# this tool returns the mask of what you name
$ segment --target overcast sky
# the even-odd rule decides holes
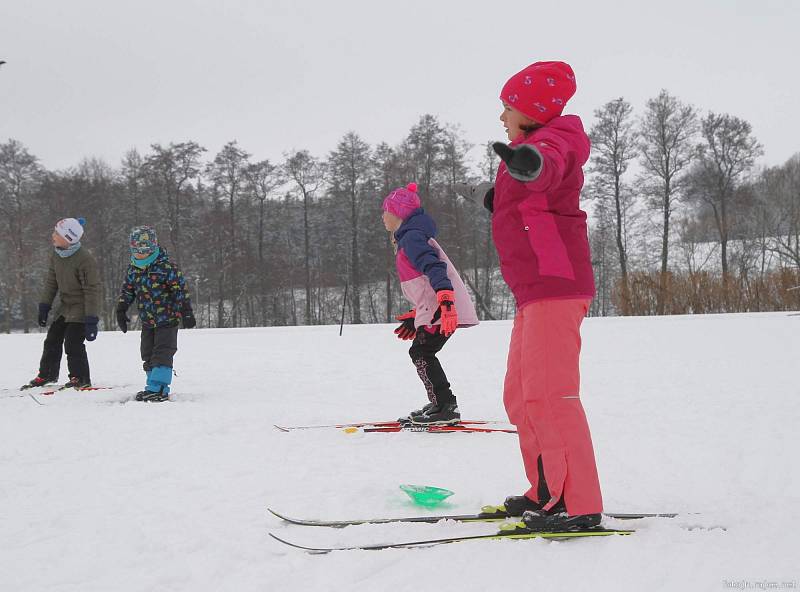
[[[0,15],[0,85],[0,143],[12,137],[24,143],[50,169],[75,165],[85,156],[99,156],[115,166],[132,146],[145,153],[151,144],[196,140],[213,154],[232,138],[258,159],[280,160],[285,150],[306,148],[323,157],[347,131],[354,130],[368,141],[398,144],[422,113],[433,113],[444,122],[460,125],[467,139],[477,144],[503,138],[498,93],[507,77],[533,61],[561,59],[572,64],[579,90],[565,110],[582,116],[588,129],[596,107],[623,95],[640,114],[646,101],[662,88],[705,111],[728,112],[750,121],[766,152],[761,164],[778,165],[800,150],[800,68],[800,0],[553,1],[395,0],[391,2],[332,0],[212,0],[105,1],[3,0]]]

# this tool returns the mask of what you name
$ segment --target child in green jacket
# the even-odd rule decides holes
[[[60,294],[60,305],[54,314],[44,345],[38,375],[22,388],[40,387],[58,381],[62,352],[66,350],[69,376],[69,380],[63,387],[86,388],[91,386],[90,370],[84,340],[94,341],[98,332],[98,304],[100,285],[95,259],[81,243],[85,222],[83,218],[65,218],[57,222],[51,237],[54,249],[51,253],[46,278],[39,302],[38,322],[41,327],[45,327],[56,294]]]

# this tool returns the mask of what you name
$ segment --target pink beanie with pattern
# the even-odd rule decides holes
[[[540,123],[545,124],[555,117],[560,116],[567,102],[576,93],[576,80],[573,70],[568,64],[558,61],[545,61],[532,64],[515,74],[506,82],[501,91],[500,98],[504,102],[531,119]]]
[[[421,206],[421,202],[417,192],[417,183],[410,183],[405,187],[397,188],[390,193],[383,201],[382,209],[395,215],[404,221],[413,211]]]

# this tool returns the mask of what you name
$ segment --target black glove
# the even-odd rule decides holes
[[[476,203],[483,203],[484,207],[491,212],[493,212],[494,184],[489,182],[483,182],[476,185],[462,183],[458,183],[453,186],[455,192],[459,195],[467,199]]]
[[[190,329],[196,327],[196,320],[194,316],[192,308],[189,306],[184,306],[182,313],[182,317],[183,327],[186,329]]]
[[[117,324],[120,329],[123,333],[126,333],[128,329],[128,324],[130,320],[126,315],[128,306],[121,302],[117,306],[116,312],[116,316]]]
[[[492,146],[494,150],[498,155],[506,164],[509,174],[515,179],[524,182],[534,181],[538,177],[541,172],[542,166],[542,157],[540,152],[535,146],[528,144],[523,144],[513,147],[501,142],[495,142]]]
[[[98,325],[99,321],[98,317],[94,316],[86,316],[85,319],[85,336],[88,341],[93,341],[96,339],[98,332]]]
[[[40,327],[45,327],[47,324],[47,320],[51,306],[51,305],[43,303],[38,303],[38,323]]]

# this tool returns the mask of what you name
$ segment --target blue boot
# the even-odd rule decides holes
[[[136,400],[158,402],[167,400],[170,389],[169,385],[172,379],[172,368],[164,366],[157,366],[148,371],[147,385],[146,390],[137,394]]]

